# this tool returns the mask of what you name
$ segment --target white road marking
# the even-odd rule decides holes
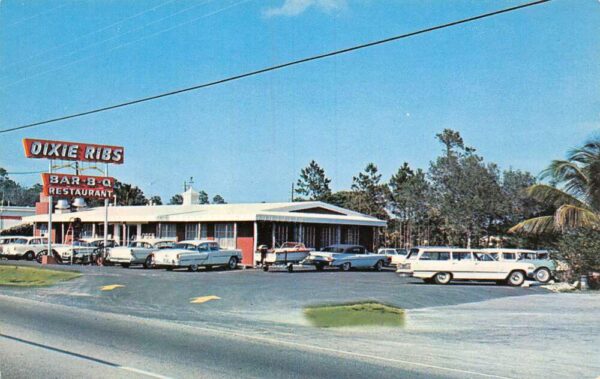
[[[276,339],[251,335],[240,333],[203,327],[193,326],[193,328],[219,334],[227,334],[231,336],[252,339],[273,344],[286,345],[301,348],[307,350],[314,350],[323,351],[340,355],[347,355],[367,359],[376,360],[399,364],[408,365],[434,369],[442,371],[446,371],[458,373],[498,379],[513,379],[509,377],[483,373],[478,372],[423,363],[412,361],[390,358],[336,349],[301,343],[287,341],[283,341]]]
[[[124,366],[118,366],[118,368],[128,371],[141,374],[147,376],[156,378],[161,379],[172,379],[169,377],[142,370],[130,367]]]
[[[142,317],[129,315],[125,316],[121,314],[108,312],[97,311],[58,304],[48,303],[37,300],[27,299],[8,295],[0,294],[0,298],[7,298],[15,301],[32,304],[43,304],[46,306],[65,309],[70,309],[75,308],[80,312],[94,314],[101,313],[112,317],[119,318],[125,317],[130,320],[135,320],[146,323],[156,323],[173,328],[186,328],[200,330],[213,334],[222,335],[227,335],[238,338],[245,338],[275,344],[291,346],[308,350],[322,351],[332,353],[339,355],[346,355],[366,359],[377,360],[385,362],[394,363],[398,365],[409,365],[463,374],[473,375],[483,377],[502,379],[513,379],[508,377],[455,368],[440,366],[418,362],[377,356],[373,355],[341,350],[313,345],[280,340],[267,337],[263,337],[213,328],[202,327],[194,325],[189,325],[171,322],[166,320],[146,318]]]

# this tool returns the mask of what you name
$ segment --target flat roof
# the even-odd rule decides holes
[[[108,210],[108,223],[153,223],[160,222],[164,223],[175,222],[232,222],[255,221],[290,222],[305,223],[332,224],[370,226],[381,227],[386,226],[386,221],[319,201],[308,201],[304,202],[268,203],[216,204],[174,205],[142,206],[110,206]],[[76,217],[80,218],[82,222],[104,222],[105,207],[97,207],[78,212],[64,213],[52,213],[52,222],[69,222]],[[48,214],[41,214],[22,218],[22,223],[39,223],[48,221]]]

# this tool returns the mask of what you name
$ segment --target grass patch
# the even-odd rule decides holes
[[[340,327],[374,326],[403,327],[405,320],[405,312],[403,309],[383,304],[372,302],[335,305],[329,305],[306,307],[304,311],[305,316],[313,326],[324,328]]]
[[[62,281],[70,280],[79,277],[80,273],[30,267],[16,266],[8,266],[2,265],[0,268],[0,286],[14,286],[23,287],[46,286],[52,285]]]

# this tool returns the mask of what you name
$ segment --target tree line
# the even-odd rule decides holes
[[[39,201],[39,197],[42,190],[42,185],[37,183],[29,187],[24,186],[11,179],[8,173],[5,169],[0,167],[0,205],[5,206],[35,206],[35,203]],[[150,196],[146,196],[141,188],[132,184],[122,182],[117,180],[115,183],[114,192],[116,196],[116,204],[121,206],[134,205],[163,205],[161,197],[156,195]],[[205,191],[199,191],[199,200],[201,204],[207,204],[211,203],[209,196]],[[183,198],[180,194],[176,194],[169,200],[168,204],[174,205],[183,203]],[[89,207],[103,206],[104,202],[99,200],[89,199],[86,201]],[[221,195],[217,194],[212,199],[212,204],[226,204],[225,200]]]
[[[545,214],[550,208],[547,204],[528,195],[527,189],[538,183],[536,177],[529,172],[511,169],[501,171],[496,164],[486,162],[482,156],[478,155],[475,148],[466,145],[459,132],[447,128],[435,136],[441,147],[440,155],[431,162],[427,171],[412,167],[405,161],[390,178],[385,181],[374,163],[370,163],[353,178],[350,190],[332,192],[330,180],[321,166],[313,160],[301,172],[295,188],[295,201],[316,200],[327,202],[388,221],[388,228],[380,234],[378,243],[393,246],[440,245],[473,246],[487,246],[495,244],[506,246],[526,245],[534,247],[546,242],[545,238],[533,235],[521,235],[508,233],[511,227],[525,220]]]

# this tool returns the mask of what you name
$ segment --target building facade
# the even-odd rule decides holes
[[[369,216],[321,202],[260,203],[246,204],[195,204],[194,192],[190,190],[184,194],[184,205],[136,206],[108,206],[108,236],[123,245],[135,240],[152,237],[172,237],[179,241],[193,239],[209,239],[218,241],[222,247],[242,249],[243,264],[254,265],[254,253],[258,245],[277,246],[288,241],[302,242],[308,247],[317,249],[335,243],[361,244],[370,249],[374,249],[374,236],[378,228],[384,227],[386,222]],[[104,231],[105,207],[99,207],[76,212],[62,213],[53,213],[53,223],[52,238],[57,243],[64,241],[69,225],[76,218],[81,220],[81,237],[103,237]],[[47,213],[24,218],[24,222],[33,223],[35,235],[48,235],[47,226],[48,217]]]
[[[16,206],[0,206],[0,231],[11,229],[13,227],[22,223],[22,218],[25,217],[31,216],[36,214],[36,210],[34,207]]]

